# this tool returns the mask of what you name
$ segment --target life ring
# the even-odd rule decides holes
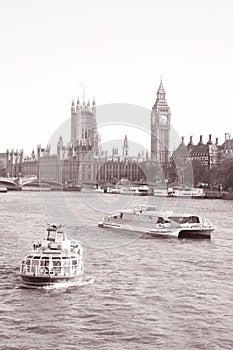
[[[39,271],[39,273],[42,273],[40,274],[45,273],[45,269],[44,268],[40,268]]]

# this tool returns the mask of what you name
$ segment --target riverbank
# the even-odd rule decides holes
[[[205,190],[205,198],[208,199],[222,199],[233,200],[233,192],[227,191],[210,190]]]

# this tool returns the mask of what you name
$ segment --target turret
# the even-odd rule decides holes
[[[81,108],[79,97],[78,98],[76,106],[76,112],[78,112]]]
[[[63,158],[63,141],[61,135],[57,144],[57,156],[59,160],[62,160]]]
[[[74,101],[73,99],[71,106],[71,114],[74,114],[75,112],[75,106]]]
[[[94,97],[92,104],[92,113],[95,113],[96,111],[96,104],[95,99]]]
[[[129,151],[128,142],[127,135],[125,135],[123,146],[123,157],[127,157],[129,155],[128,152]]]

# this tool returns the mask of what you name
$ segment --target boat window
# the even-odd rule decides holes
[[[199,219],[200,218],[196,216],[192,216],[190,217],[191,221],[189,222],[194,223],[200,223]]]
[[[49,266],[49,258],[47,257],[42,257],[41,260],[41,266]]]
[[[185,217],[181,216],[180,217],[176,216],[178,217],[168,217],[172,220],[180,224],[191,223],[200,223],[199,218],[198,216],[189,216]]]
[[[72,265],[77,265],[77,259],[73,259],[72,261]]]
[[[39,260],[37,259],[32,259],[32,265],[34,266],[38,266],[39,264]]]
[[[54,242],[55,242],[56,235],[56,231],[48,231],[47,241],[48,240]]]
[[[164,218],[162,217],[158,217],[157,223],[160,224],[164,224],[165,222]]]
[[[52,262],[54,267],[58,267],[61,266],[61,259],[57,257],[53,258],[55,257],[52,257]]]

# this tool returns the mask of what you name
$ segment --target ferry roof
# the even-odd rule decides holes
[[[171,213],[173,214],[169,214],[168,217],[189,217],[193,216],[195,217],[199,217],[201,216],[197,214],[183,213]]]

